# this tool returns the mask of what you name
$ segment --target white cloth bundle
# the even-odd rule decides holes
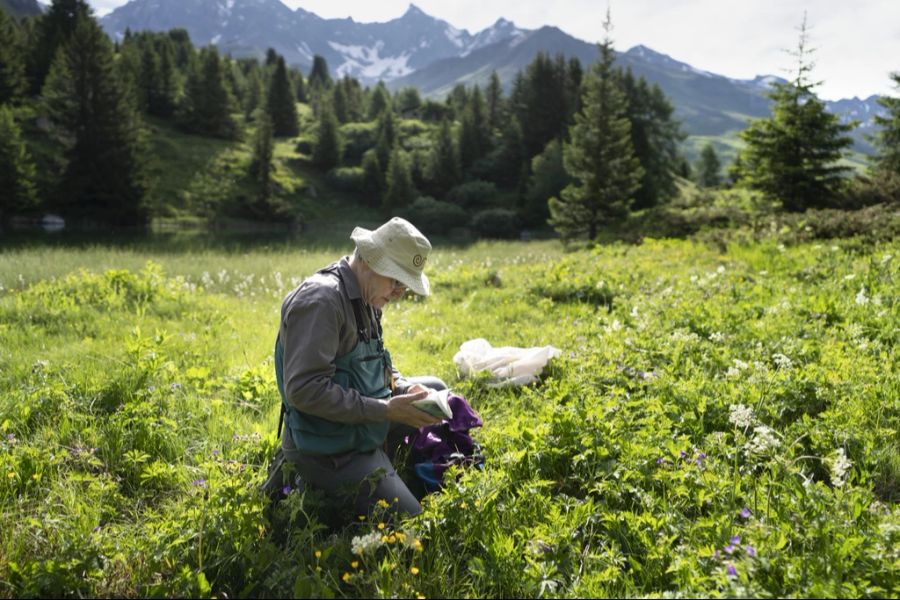
[[[467,376],[486,370],[491,372],[493,386],[522,385],[534,382],[550,359],[560,356],[561,351],[552,346],[526,348],[510,347],[509,346],[494,348],[486,340],[478,338],[463,343],[453,359],[462,375]]]

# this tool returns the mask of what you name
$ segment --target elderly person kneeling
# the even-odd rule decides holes
[[[430,389],[446,389],[437,377],[403,378],[393,366],[389,352],[383,347],[381,312],[390,301],[401,298],[407,289],[424,296],[429,294],[429,281],[422,271],[432,245],[412,224],[398,217],[371,231],[356,227],[350,236],[357,246],[353,254],[320,270],[287,295],[283,303],[276,352],[276,373],[286,416],[281,442],[286,460],[295,464],[303,481],[332,495],[350,490],[357,514],[364,514],[381,499],[410,516],[421,512],[419,501],[396,472],[390,460],[402,437],[417,428],[440,421],[411,403],[424,398]]]

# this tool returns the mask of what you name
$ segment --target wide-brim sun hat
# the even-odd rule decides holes
[[[417,294],[423,296],[429,295],[430,291],[429,281],[423,271],[431,246],[427,238],[414,226],[404,219],[396,217],[372,231],[357,226],[349,236],[356,244],[360,257],[379,275],[395,279]]]

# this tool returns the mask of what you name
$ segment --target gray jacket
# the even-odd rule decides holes
[[[335,359],[352,351],[358,343],[357,325],[351,301],[361,297],[358,281],[349,264],[347,256],[334,264],[341,273],[341,279],[331,273],[316,273],[287,295],[282,305],[280,333],[284,354],[283,368],[285,393],[289,403],[300,411],[337,422],[350,423],[385,421],[387,401],[363,396],[353,389],[346,389],[332,382],[335,371]],[[372,337],[377,336],[376,310],[364,303],[364,327]],[[410,385],[394,370],[395,384],[398,393]]]

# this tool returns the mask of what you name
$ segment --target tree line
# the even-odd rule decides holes
[[[0,10],[0,219],[55,210],[70,219],[117,225],[144,225],[151,214],[146,199],[147,119],[159,119],[197,136],[247,142],[251,155],[244,174],[256,192],[241,201],[241,215],[255,219],[288,219],[294,216],[275,196],[275,140],[292,139],[296,154],[325,176],[330,185],[387,214],[403,214],[433,231],[467,225],[486,235],[514,236],[524,228],[553,227],[561,236],[595,238],[601,228],[621,222],[634,213],[667,204],[679,194],[679,182],[691,177],[702,187],[733,185],[759,190],[790,211],[845,204],[851,179],[839,160],[850,143],[846,133],[853,125],[840,123],[814,94],[804,32],[797,50],[797,77],[772,89],[773,117],[753,121],[741,135],[745,145],[725,179],[713,146],[706,146],[693,169],[678,149],[684,138],[672,105],[660,88],[615,65],[609,14],[598,61],[586,71],[578,59],[541,53],[519,73],[506,93],[496,72],[484,87],[456,85],[443,100],[426,99],[412,86],[392,93],[382,82],[368,88],[351,76],[333,78],[324,57],[316,56],[306,76],[270,49],[262,59],[223,57],[214,46],[195,49],[185,30],[131,33],[114,43],[103,33],[84,0],[54,0],[46,15],[17,23]],[[890,189],[899,169],[900,99],[883,98],[886,111],[868,186]],[[297,115],[304,104],[310,119]]]

